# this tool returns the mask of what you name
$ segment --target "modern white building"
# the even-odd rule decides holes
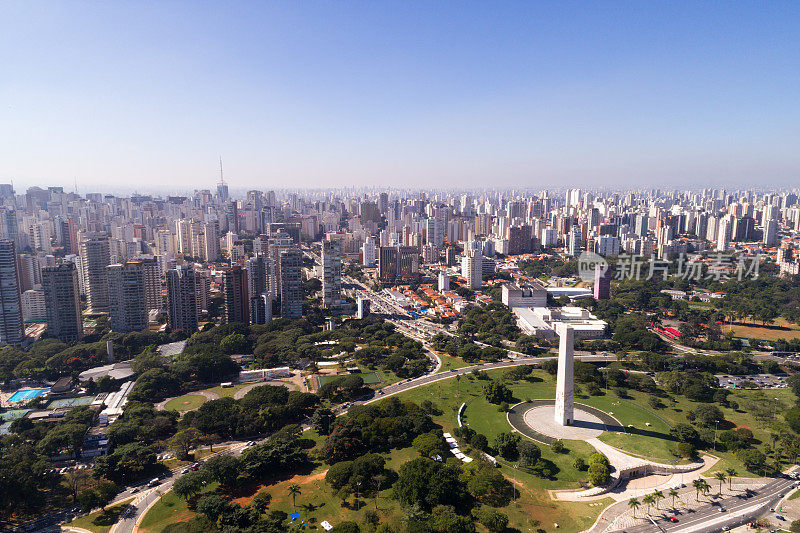
[[[521,286],[514,283],[507,283],[502,285],[502,302],[511,309],[523,307],[527,308],[534,307],[545,307],[547,304],[547,291],[543,286],[538,283],[531,283],[527,285]]]
[[[524,308],[514,308],[513,311],[517,318],[518,327],[526,334],[544,338],[553,338],[557,327],[562,324],[568,324],[573,328],[575,336],[579,338],[598,338],[606,334],[607,323],[593,315],[586,309],[578,307],[566,306],[553,308],[544,307]]]

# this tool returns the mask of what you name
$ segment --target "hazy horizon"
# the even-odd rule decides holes
[[[789,2],[718,4],[585,2],[483,4],[330,2],[221,4],[208,2],[125,4],[28,3],[19,1],[0,4],[0,56],[6,76],[0,83],[0,182],[13,182],[18,191],[31,186],[62,186],[69,192],[77,178],[79,193],[119,190],[166,193],[214,188],[218,177],[218,157],[223,156],[226,180],[232,190],[380,186],[399,188],[698,188],[793,187],[800,175],[800,49],[796,45],[800,5]]]

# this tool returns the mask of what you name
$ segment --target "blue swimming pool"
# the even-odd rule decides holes
[[[15,402],[29,400],[40,396],[46,393],[51,389],[48,388],[40,388],[36,389],[21,390],[17,391],[6,401],[11,402]]]

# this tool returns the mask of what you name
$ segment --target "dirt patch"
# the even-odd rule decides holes
[[[282,488],[287,487],[291,484],[296,484],[302,486],[312,483],[318,483],[324,480],[327,470],[325,470],[319,473],[310,475],[296,475],[288,479],[279,481],[275,483],[254,485],[243,488],[237,491],[237,496],[231,500],[243,506],[248,505],[256,494],[262,490],[269,488],[273,494],[273,501],[278,502],[289,498],[287,494],[286,498],[276,495],[286,491]]]

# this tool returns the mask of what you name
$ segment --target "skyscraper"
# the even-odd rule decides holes
[[[125,332],[140,331],[146,329],[148,324],[148,317],[145,294],[144,270],[142,264],[136,260],[107,266],[108,294],[110,324],[112,331]]]
[[[189,334],[198,330],[198,310],[195,272],[191,265],[183,265],[175,269],[167,271],[166,276],[170,328],[174,331],[179,330]]]
[[[280,305],[282,318],[297,319],[302,318],[302,289],[301,278],[302,256],[300,251],[296,248],[292,248],[281,252],[280,259],[280,293],[281,301]]]
[[[341,307],[341,248],[339,243],[335,241],[323,241],[322,246],[322,258],[323,274],[322,278],[323,292],[323,307],[327,309],[337,309]]]
[[[0,345],[11,345],[16,346],[21,345],[24,339],[24,330],[21,303],[20,287],[14,240],[1,240],[0,245]]]
[[[45,267],[42,271],[42,285],[44,292],[46,304],[47,330],[48,335],[64,342],[73,342],[79,340],[83,337],[83,333],[79,287],[78,272],[74,263],[67,262],[55,267]]]
[[[108,274],[107,268],[111,262],[108,237],[104,234],[92,234],[85,237],[81,243],[81,259],[82,257],[85,278],[84,285],[86,291],[88,310],[92,313],[109,312],[109,297]]]
[[[240,322],[245,324],[249,323],[249,300],[247,286],[247,276],[246,271],[236,264],[235,266],[223,269],[223,293],[225,301],[225,319],[226,323]]]
[[[253,324],[264,324],[271,320],[271,314],[272,300],[268,285],[268,269],[269,258],[261,255],[250,258],[246,262],[247,277],[250,312],[250,322]]]

